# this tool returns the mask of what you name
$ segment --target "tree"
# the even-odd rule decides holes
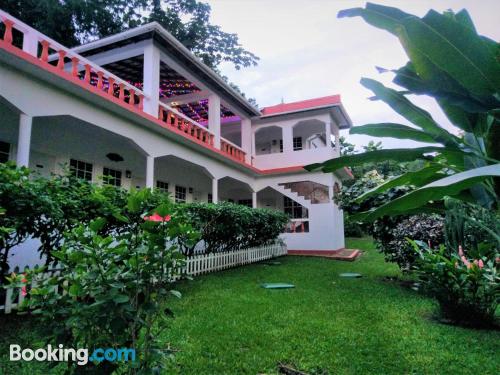
[[[351,128],[350,134],[363,134],[378,137],[391,137],[435,144],[411,149],[374,150],[359,154],[349,155],[305,167],[310,170],[334,171],[345,166],[355,166],[370,162],[390,160],[405,162],[419,159],[424,161],[422,168],[404,173],[360,196],[357,200],[361,201],[397,186],[410,185],[417,188],[373,210],[359,214],[356,218],[371,221],[385,215],[397,215],[422,212],[441,212],[444,208],[442,200],[446,196],[453,196],[465,200],[473,200],[482,206],[490,209],[498,206],[498,198],[493,177],[500,177],[500,166],[497,143],[500,121],[500,49],[498,43],[478,34],[467,11],[463,10],[455,14],[450,11],[440,14],[432,10],[420,18],[395,8],[368,3],[366,8],[356,8],[340,11],[339,17],[361,16],[365,21],[398,37],[410,60],[404,67],[392,71],[395,75],[394,82],[405,90],[400,91],[389,88],[374,80],[365,78],[361,80],[362,85],[373,91],[377,100],[382,100],[414,126],[391,123],[370,124]],[[416,106],[406,97],[410,94],[433,96],[452,123],[463,132],[462,137],[452,134],[438,124],[428,112]]]
[[[210,23],[211,8],[208,4],[195,0],[28,0],[0,0],[0,8],[66,46],[71,47],[99,38],[114,34],[139,25],[154,21],[159,23],[205,63],[212,68],[216,68],[223,62],[230,62],[238,69],[245,67],[256,65],[259,58],[240,45],[237,34],[227,33],[218,26]]]

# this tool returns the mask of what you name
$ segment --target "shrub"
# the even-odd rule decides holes
[[[278,211],[266,209],[255,209],[233,203],[224,202],[216,204],[199,203],[183,204],[181,209],[187,220],[195,229],[201,233],[201,239],[204,243],[206,253],[221,252],[235,250],[263,245],[274,241],[283,231],[289,218],[283,213]],[[188,246],[182,245],[183,253],[190,256],[194,251],[194,246]]]
[[[179,293],[171,290],[171,283],[184,258],[176,244],[176,239],[180,233],[196,241],[195,233],[179,226],[172,218],[175,214],[174,205],[167,201],[152,210],[143,210],[154,195],[149,189],[129,193],[126,211],[131,215],[118,217],[122,224],[119,234],[105,234],[107,220],[99,218],[86,225],[81,225],[66,234],[61,250],[52,252],[64,269],[59,275],[37,281],[38,285],[29,292],[24,306],[39,314],[50,341],[55,345],[62,343],[91,350],[97,348],[135,348],[137,355],[136,361],[123,366],[131,366],[136,370],[160,370],[162,360],[161,351],[155,348],[153,329],[158,322],[172,313],[164,306],[168,295]],[[20,287],[24,281],[32,281],[42,270],[34,270],[12,278],[12,287]],[[95,365],[100,373],[109,373],[116,369],[110,363],[102,362]],[[53,288],[57,285],[66,290],[67,294],[57,293]]]
[[[384,254],[386,261],[396,262],[403,272],[409,271],[417,255],[407,239],[419,240],[429,244],[433,248],[444,242],[444,222],[443,218],[437,215],[426,215],[423,214],[411,216],[406,218],[385,218],[378,220],[374,223],[372,233],[378,250]]]
[[[498,274],[498,253],[492,258],[483,257],[472,261],[467,259],[463,253],[454,252],[450,255],[444,246],[440,246],[438,250],[429,248],[424,242],[410,241],[418,256],[415,262],[415,268],[421,284],[422,289],[438,300],[443,317],[455,323],[477,326],[488,326],[493,324],[495,319],[495,312],[499,302],[500,290],[500,278]]]

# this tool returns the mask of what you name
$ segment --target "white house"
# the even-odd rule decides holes
[[[152,23],[69,50],[1,10],[0,42],[0,161],[11,159],[46,176],[58,171],[65,162],[79,177],[98,182],[106,175],[111,183],[124,187],[155,187],[168,190],[177,201],[194,201],[207,202],[230,201],[254,207],[268,207],[284,211],[292,217],[283,237],[290,250],[336,250],[344,247],[343,214],[332,201],[333,191],[349,173],[346,169],[333,174],[310,173],[302,169],[304,165],[339,156],[339,130],[349,128],[351,123],[338,95],[277,105],[259,110],[234,90],[157,23]]]

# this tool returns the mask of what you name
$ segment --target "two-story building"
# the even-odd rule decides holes
[[[344,169],[332,174],[310,173],[302,169],[305,165],[339,156],[339,130],[349,128],[351,123],[338,95],[277,105],[259,110],[238,93],[157,23],[152,23],[71,49],[66,48],[6,13],[0,10],[0,161],[12,160],[46,176],[59,171],[64,163],[79,177],[98,183],[105,175],[108,183],[127,188],[151,187],[169,191],[177,202],[210,202],[229,201],[254,207],[267,207],[284,211],[290,215],[290,223],[283,237],[290,250],[332,250],[344,247],[343,215],[332,200],[333,192],[350,173]]]

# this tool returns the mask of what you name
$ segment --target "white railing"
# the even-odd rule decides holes
[[[137,106],[141,111],[143,107],[143,102],[145,95],[143,91],[115,75],[89,60],[34,29],[4,11],[0,10],[0,19],[4,25],[5,29],[2,41],[14,48],[14,36],[13,31],[17,29],[23,36],[23,45],[22,50],[30,54],[46,65],[78,79],[127,104],[133,107]],[[51,58],[53,54],[59,55],[54,61]],[[39,43],[41,46],[41,53],[38,57]],[[80,76],[80,71],[84,72],[83,77]],[[67,66],[72,69],[66,70]]]
[[[213,146],[215,134],[187,116],[175,109],[164,103],[160,102],[159,107],[158,119],[164,123],[170,128],[173,128],[185,133],[189,136],[203,143]]]
[[[187,258],[183,266],[179,271],[179,275],[188,275],[193,276],[222,270],[257,262],[264,260],[286,255],[287,251],[286,245],[279,243],[274,244],[228,252],[207,254],[191,256]],[[14,293],[14,289],[8,289],[4,290],[0,290],[0,296],[5,296],[5,301],[0,306],[0,313],[9,314],[19,306],[25,299],[25,295],[20,289]],[[58,267],[38,275],[38,280],[56,275],[64,271]],[[29,292],[29,290],[36,287],[38,281],[34,280],[30,284],[25,286]],[[60,286],[56,285],[54,287],[57,293]],[[68,293],[64,287],[62,293]],[[183,276],[177,276],[176,280]]]

